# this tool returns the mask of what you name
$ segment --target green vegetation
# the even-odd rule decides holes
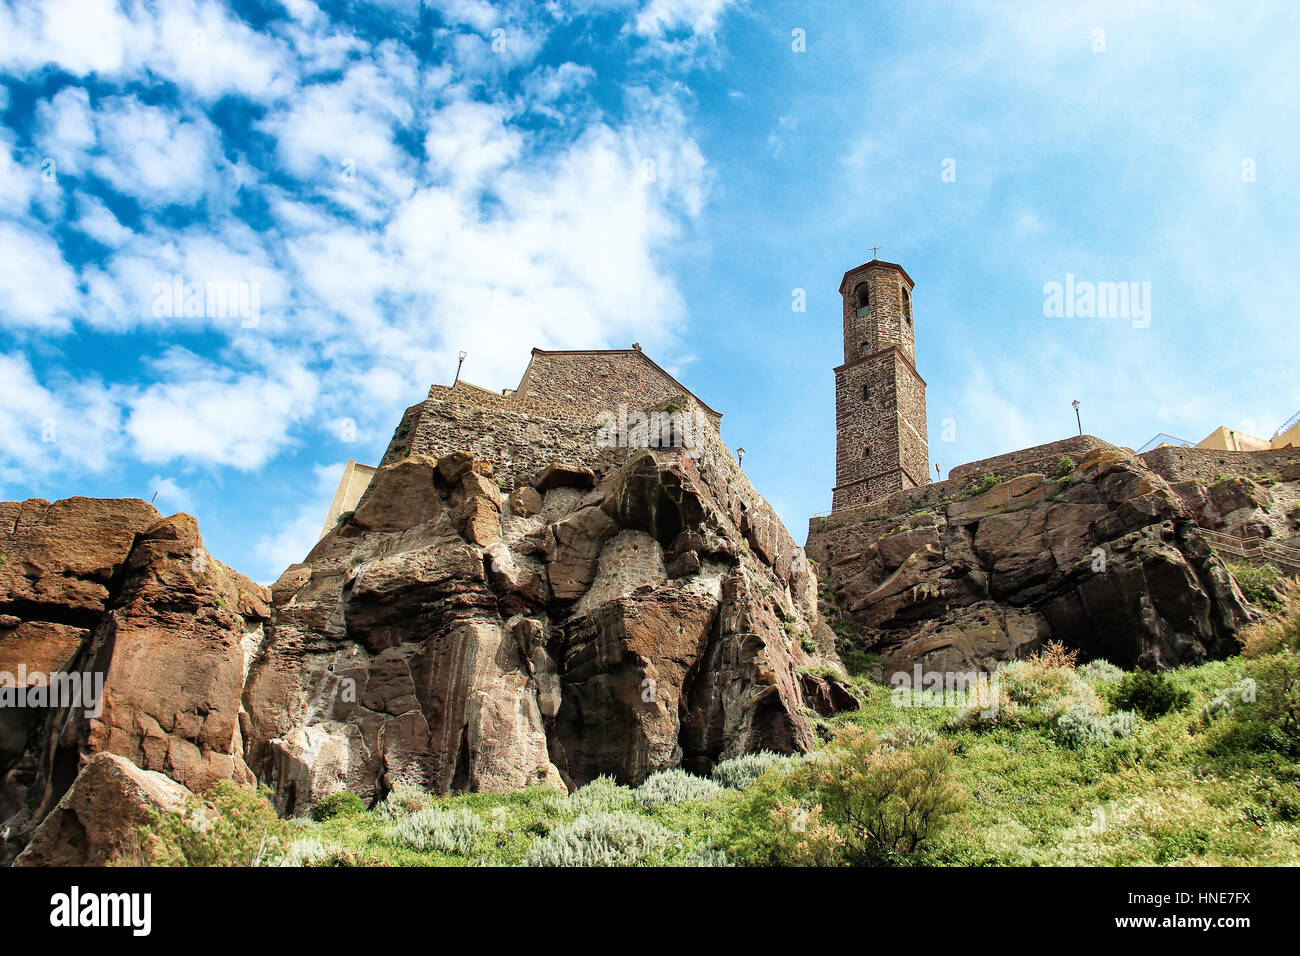
[[[1282,573],[1271,565],[1258,565],[1242,562],[1225,562],[1249,602],[1267,610],[1275,612],[1283,608],[1279,587],[1283,579]]]
[[[319,822],[338,816],[365,812],[365,804],[359,796],[349,791],[342,791],[323,798],[312,809],[312,818]]]
[[[1067,455],[1063,455],[1059,460],[1057,466],[1057,475],[1062,478],[1066,477],[1077,468],[1077,464],[1073,458]]]
[[[350,510],[341,513],[336,520],[336,527],[342,527],[351,524],[354,517],[354,511]]]
[[[123,862],[202,865],[284,864],[322,866],[615,865],[1300,865],[1300,601],[1244,631],[1242,656],[1159,674],[1126,673],[1103,660],[1077,666],[1074,655],[1059,647],[1001,667],[985,710],[923,705],[863,676],[851,678],[863,708],[816,723],[827,742],[807,758],[757,753],[719,762],[708,779],[676,769],[653,774],[637,790],[601,777],[569,795],[539,786],[507,795],[479,794],[433,797],[413,787],[398,787],[372,811],[331,813],[325,820],[278,821],[263,794],[224,783],[184,813],[156,816]]]
[[[1122,710],[1134,711],[1149,719],[1153,719],[1184,707],[1190,702],[1191,696],[1190,692],[1175,685],[1165,674],[1140,671],[1126,674],[1120,682],[1115,692],[1115,705]]]
[[[969,495],[976,496],[984,493],[1007,480],[1003,475],[989,475],[972,483],[969,489]]]

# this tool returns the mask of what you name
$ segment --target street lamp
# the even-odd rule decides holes
[[[1072,405],[1076,413],[1076,419],[1078,426],[1078,430],[1080,437],[1082,434],[1081,421],[1079,412],[1080,402],[1077,400],[1073,400]]]
[[[737,452],[738,462],[743,469],[743,460],[745,453],[745,449],[742,447],[738,447]]]
[[[461,369],[464,361],[467,356],[467,352],[462,350],[458,354],[458,362],[457,371],[453,382],[453,386],[458,382]]]

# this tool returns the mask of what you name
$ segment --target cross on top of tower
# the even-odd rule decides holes
[[[871,249],[872,255],[873,260],[878,258],[877,254],[880,247],[878,246],[873,246],[869,248]]]

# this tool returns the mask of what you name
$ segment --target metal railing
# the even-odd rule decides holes
[[[1243,538],[1202,528],[1201,532],[1214,549],[1251,562],[1271,563],[1280,569],[1300,573],[1300,549],[1293,548],[1257,537]]]

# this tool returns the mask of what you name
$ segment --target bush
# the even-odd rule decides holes
[[[417,786],[406,784],[395,786],[378,808],[378,814],[390,820],[434,806],[435,800],[433,796]]]
[[[938,742],[911,748],[885,745],[877,736],[851,724],[839,732],[819,760],[809,764],[811,788],[822,811],[820,817],[836,828],[845,841],[844,852],[849,861],[875,863],[896,862],[914,852],[945,824],[965,803],[965,791],[949,778],[951,753]]]
[[[1154,719],[1186,706],[1191,698],[1189,691],[1178,688],[1164,673],[1137,671],[1125,675],[1116,689],[1114,701],[1117,709],[1134,711],[1149,719]]]
[[[583,815],[572,822],[559,827],[547,837],[536,840],[529,849],[525,863],[531,866],[577,867],[582,866],[631,866],[662,861],[663,853],[679,839],[678,835],[653,821],[635,814],[616,812],[596,812]]]
[[[721,761],[712,769],[711,778],[722,787],[738,790],[746,788],[771,768],[789,766],[795,758],[768,751],[760,751]]]
[[[289,826],[278,815],[269,801],[269,787],[242,787],[231,781],[219,781],[206,795],[206,802],[195,795],[188,796],[182,808],[175,812],[161,812],[151,807],[147,809],[148,822],[134,829],[132,844],[114,861],[119,864],[161,866],[260,866],[282,858],[289,844]]]
[[[1289,649],[1251,662],[1246,676],[1255,682],[1249,689],[1253,694],[1242,694],[1243,700],[1231,706],[1231,723],[1224,741],[1229,749],[1253,752],[1268,749],[1291,755],[1300,753],[1300,654]]]
[[[1077,468],[1077,464],[1072,457],[1065,455],[1058,460],[1057,467],[1057,473],[1058,477],[1066,477]]]
[[[484,821],[468,809],[442,810],[427,808],[413,813],[398,821],[388,828],[386,835],[390,841],[407,846],[419,851],[431,851],[447,854],[468,855],[476,848],[479,835],[487,829]]]
[[[999,475],[989,475],[972,483],[969,488],[969,495],[976,496],[985,493],[1006,480],[1005,476]]]
[[[306,837],[293,840],[284,854],[276,864],[280,866],[299,867],[321,865],[341,851],[341,847],[335,843],[327,845],[315,837]]]
[[[1285,608],[1243,629],[1238,636],[1243,646],[1242,655],[1249,659],[1256,659],[1288,649],[1294,652],[1300,652],[1300,601],[1291,596],[1300,591],[1300,579],[1287,590],[1288,600]]]
[[[646,809],[666,804],[673,806],[688,802],[714,799],[723,792],[723,788],[709,778],[695,776],[678,768],[657,772],[648,777],[635,792],[637,801]]]
[[[1053,642],[1033,657],[1000,665],[989,687],[997,693],[996,712],[989,718],[982,716],[990,708],[982,703],[962,711],[952,723],[956,726],[982,726],[995,723],[1013,727],[1034,726],[1054,729],[1058,718],[1067,711],[1081,709],[1093,714],[1102,714],[1102,701],[1097,692],[1076,670],[1077,651],[1066,651],[1063,645]]]
[[[1229,562],[1228,567],[1249,602],[1270,611],[1280,611],[1283,605],[1281,590],[1283,576],[1278,570],[1270,565],[1255,565],[1247,563],[1235,563]]]
[[[600,776],[566,797],[564,803],[567,810],[575,814],[635,809],[636,804],[636,794],[630,788],[617,784],[613,778],[608,776]]]
[[[316,803],[312,810],[312,818],[320,823],[336,816],[346,816],[359,814],[365,812],[365,805],[358,795],[349,791],[341,791],[327,796]]]
[[[1124,671],[1120,668],[1103,659],[1098,659],[1076,668],[1080,677],[1091,684],[1113,684],[1119,682],[1124,677]]]
[[[1057,718],[1057,735],[1068,745],[1075,748],[1096,746],[1103,747],[1117,739],[1129,736],[1136,728],[1136,720],[1133,714],[1127,711],[1120,711],[1104,716],[1089,712],[1084,708],[1077,708],[1065,712]]]

